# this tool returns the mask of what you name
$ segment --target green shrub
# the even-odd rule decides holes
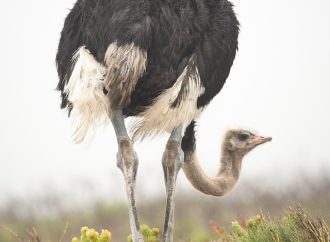
[[[225,242],[330,242],[329,229],[326,223],[322,220],[315,221],[308,216],[303,209],[299,207],[300,208],[290,209],[285,212],[283,218],[279,221],[267,219],[262,215],[258,215],[250,219],[244,223],[240,223],[236,221],[232,222],[232,232],[223,231],[219,233],[220,241]]]
[[[146,225],[142,225],[140,230],[145,242],[159,242],[159,236],[160,230],[157,228],[150,228]],[[129,235],[127,239],[128,241],[129,242],[133,242],[132,235]]]
[[[100,234],[93,229],[89,229],[88,227],[82,227],[81,230],[81,235],[79,240],[77,237],[76,237],[72,239],[72,242],[110,242],[111,240],[111,233],[107,230],[102,230],[101,234]]]

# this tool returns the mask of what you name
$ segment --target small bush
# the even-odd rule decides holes
[[[326,223],[322,220],[313,221],[302,208],[298,207],[299,208],[290,209],[285,212],[281,221],[265,219],[264,215],[258,215],[250,219],[246,222],[240,223],[236,221],[232,222],[232,232],[230,233],[224,230],[219,234],[219,228],[216,232],[219,236],[221,242],[330,242],[329,229]],[[214,225],[211,227],[214,229]]]
[[[111,241],[111,233],[107,230],[102,230],[101,234],[97,232],[93,229],[91,229],[87,227],[82,227],[81,230],[81,234],[80,239],[76,237],[72,239],[72,242],[107,242]],[[159,239],[158,239],[160,231],[158,228],[150,228],[146,225],[142,225],[141,228],[141,232],[143,236],[145,242],[159,242]],[[129,235],[127,240],[129,241],[127,242],[133,242],[132,237],[132,235]]]
[[[159,236],[160,230],[157,228],[150,228],[146,225],[142,225],[140,230],[145,242],[159,242]],[[127,239],[128,242],[133,242],[132,235],[129,235]]]
[[[76,237],[72,239],[72,242],[110,242],[111,240],[111,233],[107,230],[102,230],[101,234],[100,234],[93,229],[89,229],[88,227],[82,227],[81,230],[81,235],[79,240],[77,237]]]

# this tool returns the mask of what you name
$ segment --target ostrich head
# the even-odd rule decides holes
[[[259,145],[271,141],[272,139],[271,137],[267,137],[259,136],[255,134],[250,131],[241,129],[231,129],[226,132],[224,140],[222,147],[223,151],[226,151],[231,153],[235,153],[242,156],[246,155],[249,152]]]
[[[192,185],[198,190],[206,194],[216,196],[223,196],[233,189],[239,178],[241,170],[242,161],[245,155],[256,147],[264,143],[271,141],[272,138],[268,137],[259,136],[247,130],[235,129],[228,130],[225,134],[222,144],[222,152],[220,161],[221,165],[216,176],[214,177],[210,177],[205,173],[200,165],[196,154],[194,134],[194,124],[192,124],[186,132],[182,147],[185,155],[184,166],[183,168],[186,176]]]

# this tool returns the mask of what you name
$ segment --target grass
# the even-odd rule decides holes
[[[326,223],[330,224],[330,178],[327,176],[318,182],[314,182],[304,178],[302,186],[286,187],[285,192],[262,190],[255,189],[255,186],[241,183],[236,187],[235,191],[220,199],[207,196],[178,193],[176,199],[175,225],[174,234],[175,242],[225,242],[266,241],[307,241],[313,241],[328,242],[328,227]],[[79,237],[80,228],[87,226],[101,233],[102,229],[108,229],[112,234],[112,241],[119,242],[126,242],[130,230],[126,203],[114,203],[98,202],[95,196],[96,203],[74,209],[68,209],[63,201],[61,194],[51,193],[46,193],[45,198],[39,197],[31,200],[11,199],[7,206],[0,209],[0,242],[39,242],[68,242],[74,237]],[[140,221],[162,229],[165,209],[165,198],[161,197],[151,201],[139,199],[138,208]],[[309,215],[300,210],[284,210],[289,204],[301,203]],[[260,214],[261,223],[253,231],[250,223],[256,219],[256,214]],[[69,208],[75,207],[68,201]],[[321,216],[323,220],[314,219]],[[291,239],[286,237],[290,233]],[[289,224],[292,220],[297,222]]]
[[[208,234],[203,233],[199,234],[194,231],[191,239],[185,240],[192,242],[330,242],[330,234],[328,225],[321,219],[314,219],[310,217],[302,207],[298,207],[286,209],[281,219],[266,218],[264,215],[260,214],[246,220],[232,221],[230,229],[222,228],[212,221],[209,223],[212,233]],[[112,234],[107,230],[102,230],[99,234],[95,229],[91,229],[87,227],[81,227],[81,235],[72,239],[72,242],[109,242],[112,238]],[[31,230],[26,230],[27,239],[25,239],[14,232],[10,229],[5,227],[0,227],[19,242],[42,242],[35,228]],[[146,242],[160,242],[160,230],[157,228],[149,228],[146,224],[141,227],[141,232]],[[64,241],[63,238],[69,226],[66,226],[59,242]],[[130,234],[127,238],[127,242],[133,242]]]

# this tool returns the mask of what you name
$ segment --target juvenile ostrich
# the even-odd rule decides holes
[[[177,174],[182,166],[182,156],[181,141],[184,132],[189,125],[188,133],[193,133],[193,123],[206,106],[222,88],[228,76],[236,54],[239,25],[230,2],[226,0],[78,0],[66,18],[61,35],[56,61],[59,78],[58,90],[62,93],[62,108],[67,108],[77,127],[73,137],[76,143],[82,142],[88,131],[110,120],[114,128],[118,143],[117,164],[123,173],[127,190],[130,224],[134,241],[144,241],[138,229],[140,228],[136,209],[134,187],[138,163],[138,159],[131,140],[141,140],[148,136],[152,136],[165,131],[171,133],[162,159],[167,195],[167,203],[163,236],[163,240],[168,242],[173,240],[172,232],[174,221],[174,193]],[[194,157],[193,136],[185,136],[182,146],[185,151],[185,171],[192,184],[199,190],[215,195],[221,195],[230,188],[224,189],[221,181],[209,179],[200,171]],[[132,129],[132,139],[129,136],[125,126],[124,119],[129,116],[134,116],[138,118]],[[195,179],[193,176],[194,172],[199,172]],[[228,166],[232,160],[227,160]],[[218,182],[220,187],[216,188]]]

